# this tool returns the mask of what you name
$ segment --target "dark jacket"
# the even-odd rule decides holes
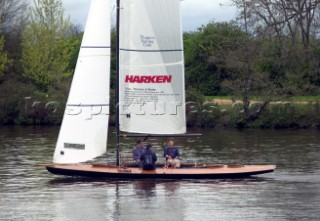
[[[141,155],[140,159],[142,162],[144,171],[145,170],[154,170],[155,168],[155,162],[157,161],[157,157],[155,153],[154,153],[150,150],[146,149],[142,155]]]
[[[164,156],[165,158],[167,154],[169,156],[173,159],[174,159],[180,156],[179,151],[178,149],[174,147],[170,148],[171,147],[166,147],[164,151]]]

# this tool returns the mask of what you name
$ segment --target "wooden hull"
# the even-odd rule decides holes
[[[242,178],[255,175],[273,172],[276,166],[272,165],[209,165],[197,167],[186,166],[181,168],[167,168],[159,167],[155,170],[150,171],[146,171],[136,167],[128,167],[124,168],[111,165],[45,165],[48,171],[56,175],[79,176],[100,178],[129,179],[209,179],[232,178]]]

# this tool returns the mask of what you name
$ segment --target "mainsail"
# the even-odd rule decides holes
[[[92,0],[87,22],[78,59],[76,68],[67,103],[53,159],[54,163],[75,163],[87,161],[105,153],[108,132],[109,106],[110,68],[110,0]]]
[[[120,101],[119,106],[120,116],[120,130],[126,132],[156,134],[180,134],[186,132],[185,102],[183,50],[181,21],[180,10],[180,0],[122,0],[121,5],[120,28],[120,75],[119,79],[120,91]]]

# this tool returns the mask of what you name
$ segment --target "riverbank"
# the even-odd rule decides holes
[[[240,101],[234,100],[221,99],[200,103],[192,102],[187,105],[187,126],[198,128],[240,128],[285,129],[299,128],[306,129],[320,129],[320,102],[284,102],[286,101],[270,103],[260,115],[255,119],[249,122],[245,121],[242,105]],[[65,107],[58,102],[48,102],[49,98],[44,98],[40,101],[33,100],[33,98],[27,97],[24,101],[6,108],[1,106],[0,113],[0,125],[60,125]],[[249,109],[253,113],[259,111],[260,106],[260,102],[252,102]],[[115,120],[114,111],[111,112],[109,125],[115,126]],[[111,110],[115,109],[111,106]]]
[[[320,129],[320,102],[315,100],[305,101],[299,100],[270,102],[266,108],[262,112],[259,116],[252,120],[248,121],[245,118],[241,100],[216,98],[205,101],[200,107],[197,107],[197,111],[189,111],[187,115],[188,123],[188,127],[217,128],[251,128],[274,129],[290,129],[294,128],[309,129]],[[258,101],[252,101],[250,105],[250,112],[253,114],[260,111],[262,103]]]

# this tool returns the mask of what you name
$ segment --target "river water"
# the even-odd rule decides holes
[[[91,220],[95,221],[104,220],[132,221],[139,220],[168,220],[172,221],[189,220],[245,221],[250,220],[262,221],[267,220],[320,220],[320,132],[309,130],[287,130],[283,131],[267,130],[197,130],[191,132],[199,132],[204,135],[200,138],[185,139],[178,138],[174,141],[181,151],[184,162],[199,162],[249,164],[277,164],[277,170],[273,173],[245,179],[233,180],[150,180],[146,181],[140,180],[133,181],[123,180],[94,180],[87,178],[71,178],[53,175],[49,173],[42,167],[35,167],[34,164],[51,162],[59,127],[1,127],[0,135],[0,220]],[[114,132],[110,130],[107,155],[97,158],[96,162],[113,162],[115,153],[114,142]],[[123,139],[121,155],[126,156],[130,153],[134,140]],[[163,161],[161,156],[163,139],[151,139],[159,158]]]

